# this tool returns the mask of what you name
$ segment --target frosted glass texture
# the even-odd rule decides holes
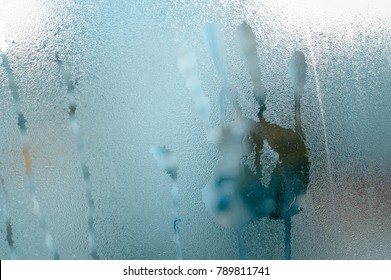
[[[362,259],[391,259],[391,9],[386,1],[286,1],[282,0],[182,1],[177,0],[157,1],[96,1],[0,0],[0,259]]]

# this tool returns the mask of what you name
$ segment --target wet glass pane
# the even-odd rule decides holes
[[[368,259],[391,259],[391,10],[387,1],[273,1],[269,0],[195,1],[108,1],[0,0],[0,259],[9,259]]]

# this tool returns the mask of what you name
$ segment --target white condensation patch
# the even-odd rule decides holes
[[[252,172],[256,173],[256,168],[255,164],[256,158],[256,153],[255,146],[254,144],[253,150],[246,156],[241,160],[244,165],[247,165]]]
[[[178,56],[178,60],[177,65],[179,70],[184,77],[186,81],[186,86],[189,90],[193,100],[195,109],[203,123],[206,129],[210,126],[209,121],[211,108],[210,107],[210,102],[207,96],[203,93],[202,86],[201,82],[198,77],[198,70],[197,61],[193,49],[185,45],[180,48]]]
[[[261,182],[263,186],[269,186],[269,182],[270,182],[273,171],[275,168],[277,164],[279,157],[278,153],[273,150],[268,143],[267,140],[264,140],[263,148],[262,152],[260,156],[260,161],[262,164],[262,173]]]

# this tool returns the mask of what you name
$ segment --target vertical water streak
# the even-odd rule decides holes
[[[16,259],[16,255],[13,237],[13,233],[12,229],[11,218],[9,207],[9,201],[8,194],[5,187],[5,183],[4,180],[0,174],[1,191],[4,201],[5,222],[6,228],[6,238],[10,251],[10,257],[11,261]]]
[[[92,194],[92,183],[90,177],[91,175],[88,168],[86,163],[84,143],[80,131],[80,127],[76,118],[75,114],[77,107],[74,94],[74,89],[77,84],[77,80],[74,81],[72,80],[70,71],[65,69],[63,63],[59,58],[59,54],[57,51],[55,54],[55,61],[58,65],[60,69],[63,79],[67,87],[68,107],[68,114],[70,125],[76,141],[76,146],[78,154],[80,166],[82,171],[83,177],[85,184],[85,194],[87,202],[88,209],[87,218],[88,230],[88,234],[89,254],[93,260],[100,259],[97,250],[95,239],[94,217],[95,211],[95,205],[94,200]]]
[[[288,75],[291,82],[294,90],[295,110],[295,131],[301,135],[304,135],[302,130],[301,121],[300,99],[304,95],[304,91],[306,76],[307,69],[308,67],[306,63],[305,56],[303,52],[295,50],[288,64]]]
[[[222,83],[222,87],[219,96],[219,111],[220,123],[223,124],[225,119],[226,99],[228,98],[235,103],[233,95],[231,97],[230,89],[231,87],[228,80],[227,66],[226,59],[226,55],[222,38],[221,33],[217,24],[213,23],[205,24],[203,31],[205,44],[207,48],[209,55],[212,59],[219,77]]]
[[[290,215],[286,215],[284,219],[285,227],[285,234],[284,238],[285,248],[285,258],[286,260],[290,260],[291,258],[291,217]]]
[[[208,139],[221,148],[221,141],[229,148],[223,152],[217,173],[220,178],[225,178],[227,170],[235,166],[233,169],[236,169],[236,163],[240,162],[242,157],[243,132],[247,131],[247,125],[242,122],[241,109],[236,98],[236,89],[230,84],[228,74],[225,49],[219,25],[215,23],[209,23],[204,26],[203,31],[205,44],[209,55],[213,61],[214,65],[222,84],[222,88],[219,94],[220,125],[213,133],[209,133]],[[245,243],[243,237],[243,230],[245,223],[239,222],[239,220],[246,220],[249,213],[245,210],[240,200],[234,200],[237,211],[234,226],[237,236],[238,249],[239,259],[246,259],[246,252]],[[212,212],[217,209],[221,209],[221,201],[227,201],[226,194],[223,194],[222,187],[212,183],[207,185],[203,190],[203,200],[209,207],[214,204]],[[233,104],[236,114],[236,118],[234,122],[227,125],[225,121],[226,100],[228,100]],[[234,149],[231,150],[232,146],[241,147],[238,150]],[[227,133],[227,138],[223,142],[224,133]],[[227,185],[224,189],[230,189]]]
[[[311,33],[307,16],[304,11],[305,28],[308,40],[308,44],[309,48],[312,67],[314,71],[315,84],[316,88],[316,93],[319,105],[322,125],[324,136],[326,157],[328,176],[328,183],[330,191],[333,216],[333,228],[335,235],[337,232],[337,225],[335,216],[336,212],[335,193],[335,185],[333,175],[333,168],[331,162],[327,128],[325,118],[325,114],[321,91],[320,90],[320,85],[319,78],[317,70],[317,64],[316,60],[313,46]]]
[[[45,244],[50,251],[54,259],[59,259],[59,255],[53,244],[53,239],[48,229],[45,217],[44,217],[39,204],[36,193],[36,186],[32,170],[32,163],[30,155],[29,137],[28,137],[26,124],[27,122],[21,110],[21,106],[19,96],[19,89],[14,78],[13,71],[9,63],[7,56],[5,52],[1,52],[0,54],[2,61],[2,65],[7,74],[9,82],[9,86],[14,102],[15,111],[18,119],[17,124],[19,129],[20,135],[20,140],[23,146],[22,153],[24,160],[25,172],[29,189],[30,198],[33,203],[33,211],[37,218],[40,227],[43,231],[45,236]]]
[[[176,244],[176,251],[177,251],[176,255],[176,259],[180,260],[183,259],[182,254],[182,250],[180,241],[179,236],[179,228],[178,223],[182,220],[180,220],[178,211],[179,209],[179,188],[177,184],[177,180],[175,179],[172,185],[171,193],[172,197],[172,211],[173,223],[174,235],[173,239],[175,244]]]
[[[178,53],[177,64],[178,69],[184,77],[186,81],[186,86],[189,90],[193,100],[195,109],[203,123],[205,128],[207,129],[211,126],[209,121],[211,108],[209,99],[204,93],[201,86],[201,82],[198,76],[198,67],[196,57],[193,49],[185,45],[180,48]]]
[[[241,25],[237,27],[236,32],[236,36],[245,64],[247,71],[249,74],[254,88],[253,92],[254,96],[258,102],[260,107],[259,111],[261,115],[266,108],[265,106],[266,94],[266,89],[261,79],[262,74],[260,67],[260,60],[258,56],[257,47],[256,37],[248,23],[244,21]]]
[[[244,226],[240,227],[242,228],[236,230],[237,232],[237,239],[238,245],[239,259],[242,260],[246,260],[247,258],[246,253],[246,249],[244,240],[243,235],[243,230]]]
[[[182,250],[180,241],[179,228],[178,224],[181,220],[179,216],[179,188],[177,183],[178,173],[178,165],[176,157],[173,151],[169,150],[164,146],[154,145],[150,150],[150,152],[164,172],[168,174],[172,180],[171,192],[172,202],[172,223],[174,232],[173,239],[176,246],[176,259],[181,260],[182,258]]]

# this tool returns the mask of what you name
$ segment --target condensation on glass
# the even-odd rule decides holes
[[[362,259],[391,259],[391,10],[383,1],[342,2],[334,1],[239,1],[92,1],[1,0],[0,7],[0,259]]]

